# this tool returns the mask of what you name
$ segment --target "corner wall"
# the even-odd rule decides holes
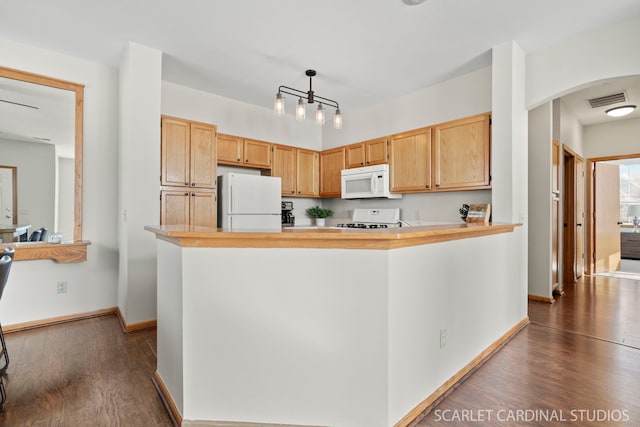
[[[58,264],[50,260],[21,261],[13,265],[9,283],[0,302],[0,321],[4,326],[20,323],[40,320],[114,307],[116,303],[118,262],[117,249],[117,180],[118,74],[114,68],[86,60],[0,38],[0,65],[20,70],[65,80],[85,85],[84,104],[83,238],[90,241],[87,263]],[[57,295],[56,286],[59,280],[68,281],[68,293]]]

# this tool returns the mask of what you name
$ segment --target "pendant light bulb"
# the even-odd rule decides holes
[[[325,123],[325,111],[322,105],[322,103],[320,103],[316,112],[316,124],[321,126],[322,125]]]
[[[334,129],[338,130],[341,129],[342,129],[343,120],[342,119],[342,115],[339,108],[337,108],[335,113],[334,120]]]
[[[274,104],[274,114],[277,116],[283,116],[284,114],[284,100],[282,95],[280,91],[278,91]]]
[[[305,119],[306,112],[305,109],[305,104],[302,98],[303,97],[300,97],[297,103],[296,108],[296,119],[297,121],[301,121]]]

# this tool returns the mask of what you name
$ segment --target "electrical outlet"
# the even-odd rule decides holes
[[[57,284],[57,293],[66,293],[67,291],[67,281],[59,281]]]
[[[442,348],[446,347],[446,329],[441,329],[440,332],[440,348]]]

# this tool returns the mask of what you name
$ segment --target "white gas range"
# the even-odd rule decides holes
[[[394,208],[392,209],[354,209],[351,223],[344,223],[338,224],[335,226],[342,228],[374,229],[383,228],[392,228],[401,226],[400,219],[400,208]]]

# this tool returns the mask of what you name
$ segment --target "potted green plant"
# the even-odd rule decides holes
[[[323,208],[318,206],[316,206],[307,209],[306,212],[311,217],[315,218],[316,224],[317,226],[322,227],[325,225],[325,219],[333,214],[332,210],[327,208]]]

